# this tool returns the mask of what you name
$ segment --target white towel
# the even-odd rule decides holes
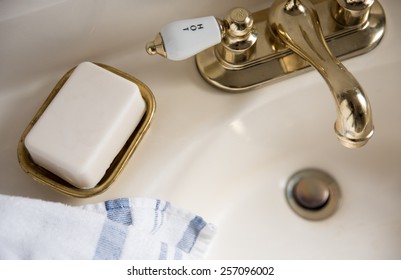
[[[122,198],[101,203],[77,207],[34,199],[0,195],[0,259],[140,259],[144,260],[155,259],[198,259],[203,256],[214,234],[214,228],[200,217],[174,207],[169,202],[150,199],[137,199]]]

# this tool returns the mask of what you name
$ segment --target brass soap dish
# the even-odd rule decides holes
[[[88,189],[83,189],[77,188],[44,168],[34,163],[25,145],[25,138],[40,117],[71,75],[75,68],[71,69],[61,78],[45,101],[35,115],[21,136],[18,146],[18,158],[20,165],[25,172],[32,176],[34,180],[68,196],[83,198],[90,197],[101,193],[108,189],[122,171],[149,127],[155,111],[155,99],[150,89],[143,83],[130,75],[112,67],[103,64],[95,63],[99,66],[136,84],[146,104],[146,111],[140,122],[118,154],[116,156],[100,182],[94,188]]]

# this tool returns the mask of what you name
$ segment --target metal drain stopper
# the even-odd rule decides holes
[[[338,207],[341,195],[338,185],[334,178],[322,170],[314,169],[304,169],[291,176],[287,183],[286,190],[286,198],[291,208],[299,215],[304,218],[311,220],[320,220],[328,217],[333,214]]]
[[[314,178],[304,178],[303,180],[299,180],[297,184],[294,187],[293,191],[294,199],[304,208],[313,210],[317,210],[325,206],[328,201],[330,197],[330,191],[328,186],[323,181],[318,178],[312,177]]]

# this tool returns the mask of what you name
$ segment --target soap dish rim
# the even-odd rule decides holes
[[[81,189],[76,187],[44,168],[34,163],[25,145],[25,138],[29,132],[65,83],[69,78],[77,66],[74,67],[65,73],[64,75],[57,83],[25,129],[19,141],[17,151],[19,163],[22,169],[32,177],[36,181],[61,193],[72,197],[83,198],[91,197],[102,193],[107,190],[120,174],[133,154],[149,127],[154,115],[156,107],[156,102],[153,94],[149,87],[136,78],[122,71],[110,66],[100,63],[93,63],[103,68],[132,82],[137,85],[144,100],[146,105],[146,110],[138,125],[133,132],[121,150],[116,156],[105,174],[99,182],[94,188],[86,189]]]

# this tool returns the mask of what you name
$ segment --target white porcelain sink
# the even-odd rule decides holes
[[[401,96],[399,85],[401,62],[399,51],[401,36],[398,31],[401,21],[398,12],[401,7],[400,1],[381,1],[387,16],[386,34],[380,45],[370,53],[344,62],[362,85],[372,105],[375,134],[366,146],[355,151],[341,146],[334,133],[335,107],[329,90],[317,72],[312,72],[249,92],[240,94],[223,93],[211,87],[199,76],[193,59],[177,62],[148,56],[144,49],[145,42],[152,39],[162,25],[172,20],[213,14],[221,17],[233,6],[243,6],[253,11],[270,6],[271,1],[197,1],[186,4],[165,6],[163,1],[85,1],[67,1],[40,1],[34,6],[25,5],[18,6],[12,1],[1,1],[0,6],[0,130],[0,193],[58,201],[74,205],[95,202],[123,196],[160,198],[200,215],[217,227],[218,231],[206,257],[212,259],[401,259]],[[19,166],[16,153],[18,140],[27,124],[60,77],[68,70],[84,60],[106,63],[129,73],[146,83],[153,91],[157,104],[156,115],[149,131],[119,178],[107,192],[89,199],[75,199],[63,196],[33,181]],[[302,219],[289,208],[284,195],[285,182],[295,171],[313,166],[327,171],[338,181],[342,194],[342,202],[337,212],[326,220],[315,222]]]

